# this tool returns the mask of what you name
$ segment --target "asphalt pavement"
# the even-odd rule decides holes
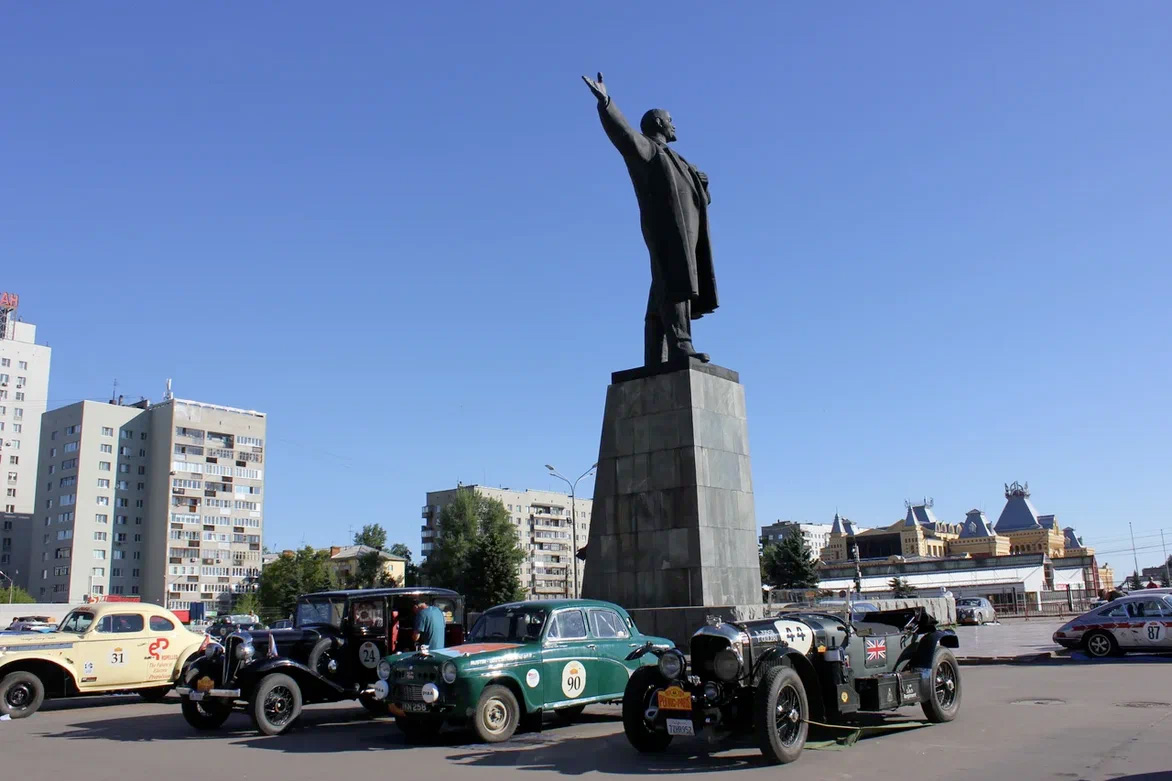
[[[974,626],[960,626],[956,628],[960,645],[957,651],[958,657],[1011,657],[1062,650],[1052,639],[1053,633],[1070,619],[1064,618],[1008,619],[998,623]]]
[[[549,719],[541,732],[521,733],[510,742],[491,746],[474,743],[469,732],[445,731],[436,746],[409,746],[389,719],[371,719],[357,705],[311,706],[294,732],[278,737],[258,737],[246,716],[234,715],[221,732],[196,733],[185,722],[174,699],[150,706],[131,697],[53,702],[31,718],[0,723],[0,774],[5,778],[84,778],[88,781],[202,781],[212,776],[239,779],[406,778],[494,780],[565,776],[705,775],[728,771],[737,779],[778,779],[779,773],[798,772],[805,778],[838,779],[910,778],[957,779],[1122,779],[1134,781],[1172,778],[1172,665],[1122,659],[1104,663],[1022,667],[963,667],[961,713],[954,723],[883,734],[839,750],[806,750],[793,769],[764,766],[751,742],[729,747],[679,739],[662,756],[636,754],[623,736],[617,706],[591,706],[577,725],[562,726]],[[920,718],[919,708],[907,708],[883,723]]]

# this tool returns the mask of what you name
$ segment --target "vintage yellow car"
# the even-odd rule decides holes
[[[35,714],[45,699],[133,691],[149,701],[161,699],[172,688],[184,663],[208,644],[208,636],[187,630],[172,612],[155,605],[125,602],[121,603],[96,603],[71,610],[55,631],[0,634],[0,716],[22,718]]]

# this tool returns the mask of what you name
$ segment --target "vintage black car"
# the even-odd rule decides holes
[[[714,618],[692,636],[690,670],[680,649],[637,648],[631,655],[652,652],[659,656],[658,665],[640,668],[630,677],[623,699],[623,723],[628,740],[638,751],[664,751],[675,735],[717,737],[733,733],[754,733],[763,755],[775,764],[796,760],[805,743],[810,723],[843,724],[859,711],[884,711],[919,703],[930,722],[950,722],[957,714],[961,697],[959,666],[950,649],[959,646],[954,631],[936,629],[936,623],[921,607],[858,614],[800,609],[783,613],[779,618],[726,623]]]
[[[257,729],[268,736],[282,733],[296,721],[304,704],[356,699],[374,714],[386,715],[386,681],[390,671],[383,658],[392,652],[413,650],[414,605],[422,599],[445,612],[447,644],[460,644],[464,635],[464,599],[454,591],[435,588],[388,588],[315,593],[298,598],[291,629],[231,633],[221,642],[209,643],[203,655],[185,666],[175,691],[180,695],[185,719],[198,730],[218,729],[235,709],[248,711]]]

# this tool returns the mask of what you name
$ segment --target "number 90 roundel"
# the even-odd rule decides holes
[[[586,670],[584,665],[579,661],[575,660],[567,663],[564,667],[562,673],[562,691],[567,698],[573,699],[579,697],[585,689],[586,677]]]

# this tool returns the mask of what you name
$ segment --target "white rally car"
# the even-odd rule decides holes
[[[1117,655],[1127,651],[1172,651],[1172,594],[1148,592],[1134,593],[1093,609],[1062,626],[1053,636],[1054,642],[1069,649],[1084,648],[1091,657],[1103,657]]]

